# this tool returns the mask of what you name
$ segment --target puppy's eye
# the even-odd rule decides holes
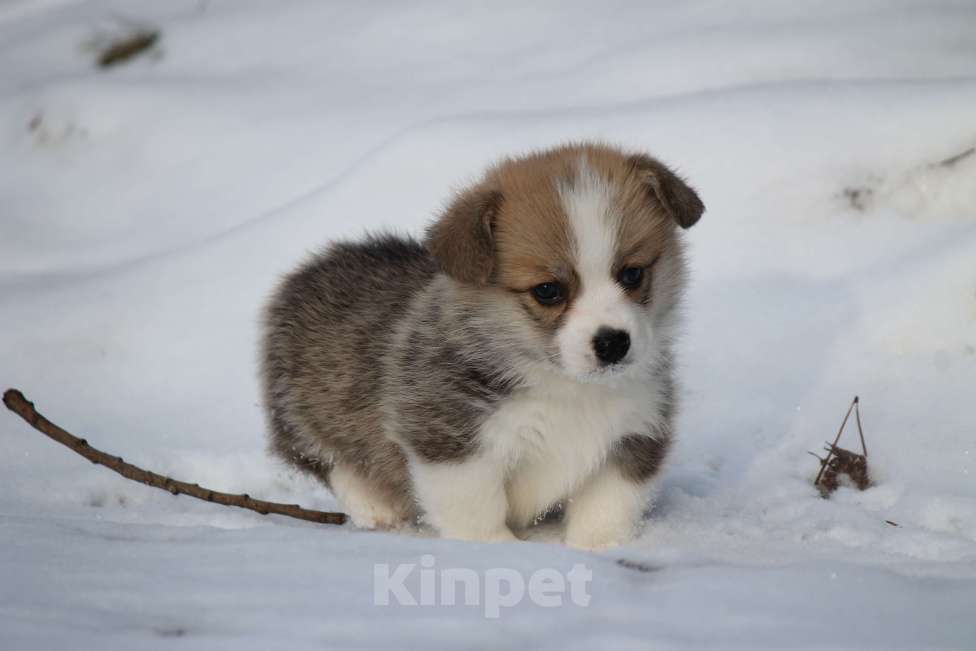
[[[557,282],[547,282],[536,285],[530,289],[535,299],[542,305],[554,305],[560,302],[564,299],[564,294],[562,286]]]
[[[618,274],[618,281],[625,289],[633,289],[640,285],[643,278],[644,270],[642,267],[624,267]]]

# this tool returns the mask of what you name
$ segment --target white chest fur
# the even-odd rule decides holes
[[[627,434],[653,432],[659,418],[658,392],[650,381],[639,382],[632,380],[618,384],[583,384],[555,374],[546,374],[530,387],[520,390],[504,401],[498,410],[483,424],[480,435],[484,451],[505,467],[510,521],[524,526],[549,506],[572,495],[584,481],[603,466],[614,442]]]

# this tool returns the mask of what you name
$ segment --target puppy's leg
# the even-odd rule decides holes
[[[508,521],[511,528],[517,531],[531,526],[565,495],[558,488],[566,484],[560,464],[549,462],[537,462],[522,466],[507,481],[507,497],[509,506]]]
[[[648,500],[646,487],[643,482],[636,482],[624,476],[616,464],[609,462],[588,479],[566,505],[566,544],[573,547],[592,550],[603,549],[626,543],[636,535]]]
[[[333,493],[356,527],[366,529],[377,529],[392,528],[403,524],[410,516],[382,490],[347,464],[336,463],[329,476],[329,483]]]
[[[429,463],[417,460],[411,461],[411,472],[414,482],[416,495],[425,514],[425,518],[443,537],[477,541],[504,542],[518,540],[505,523],[508,505],[505,489],[504,469],[500,463],[485,454],[480,454],[458,462]]]
[[[629,435],[618,441],[604,466],[588,479],[566,506],[566,543],[571,546],[588,549],[601,549],[626,543],[638,533],[643,515],[649,503],[651,478],[658,473],[670,446],[670,427],[664,426],[652,435]]]

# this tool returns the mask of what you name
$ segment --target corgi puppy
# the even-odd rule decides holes
[[[671,444],[675,396],[672,349],[686,277],[682,231],[697,223],[705,208],[695,191],[658,159],[599,144],[572,144],[501,161],[454,198],[420,241],[388,234],[332,244],[282,281],[265,312],[262,358],[263,391],[274,453],[325,482],[357,527],[390,528],[421,518],[445,537],[481,541],[515,541],[517,533],[555,508],[562,511],[567,545],[595,550],[625,543],[638,533],[653,484]]]

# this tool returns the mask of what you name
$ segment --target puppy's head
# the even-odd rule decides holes
[[[684,284],[683,247],[679,230],[695,225],[705,208],[696,193],[672,171],[650,156],[628,154],[604,145],[571,145],[504,161],[490,170],[478,184],[460,194],[428,232],[427,244],[444,272],[469,289],[483,289],[512,303],[517,322],[506,325],[532,340],[526,348],[540,363],[553,364],[577,380],[592,381],[647,371],[661,345],[670,335],[673,313]]]

